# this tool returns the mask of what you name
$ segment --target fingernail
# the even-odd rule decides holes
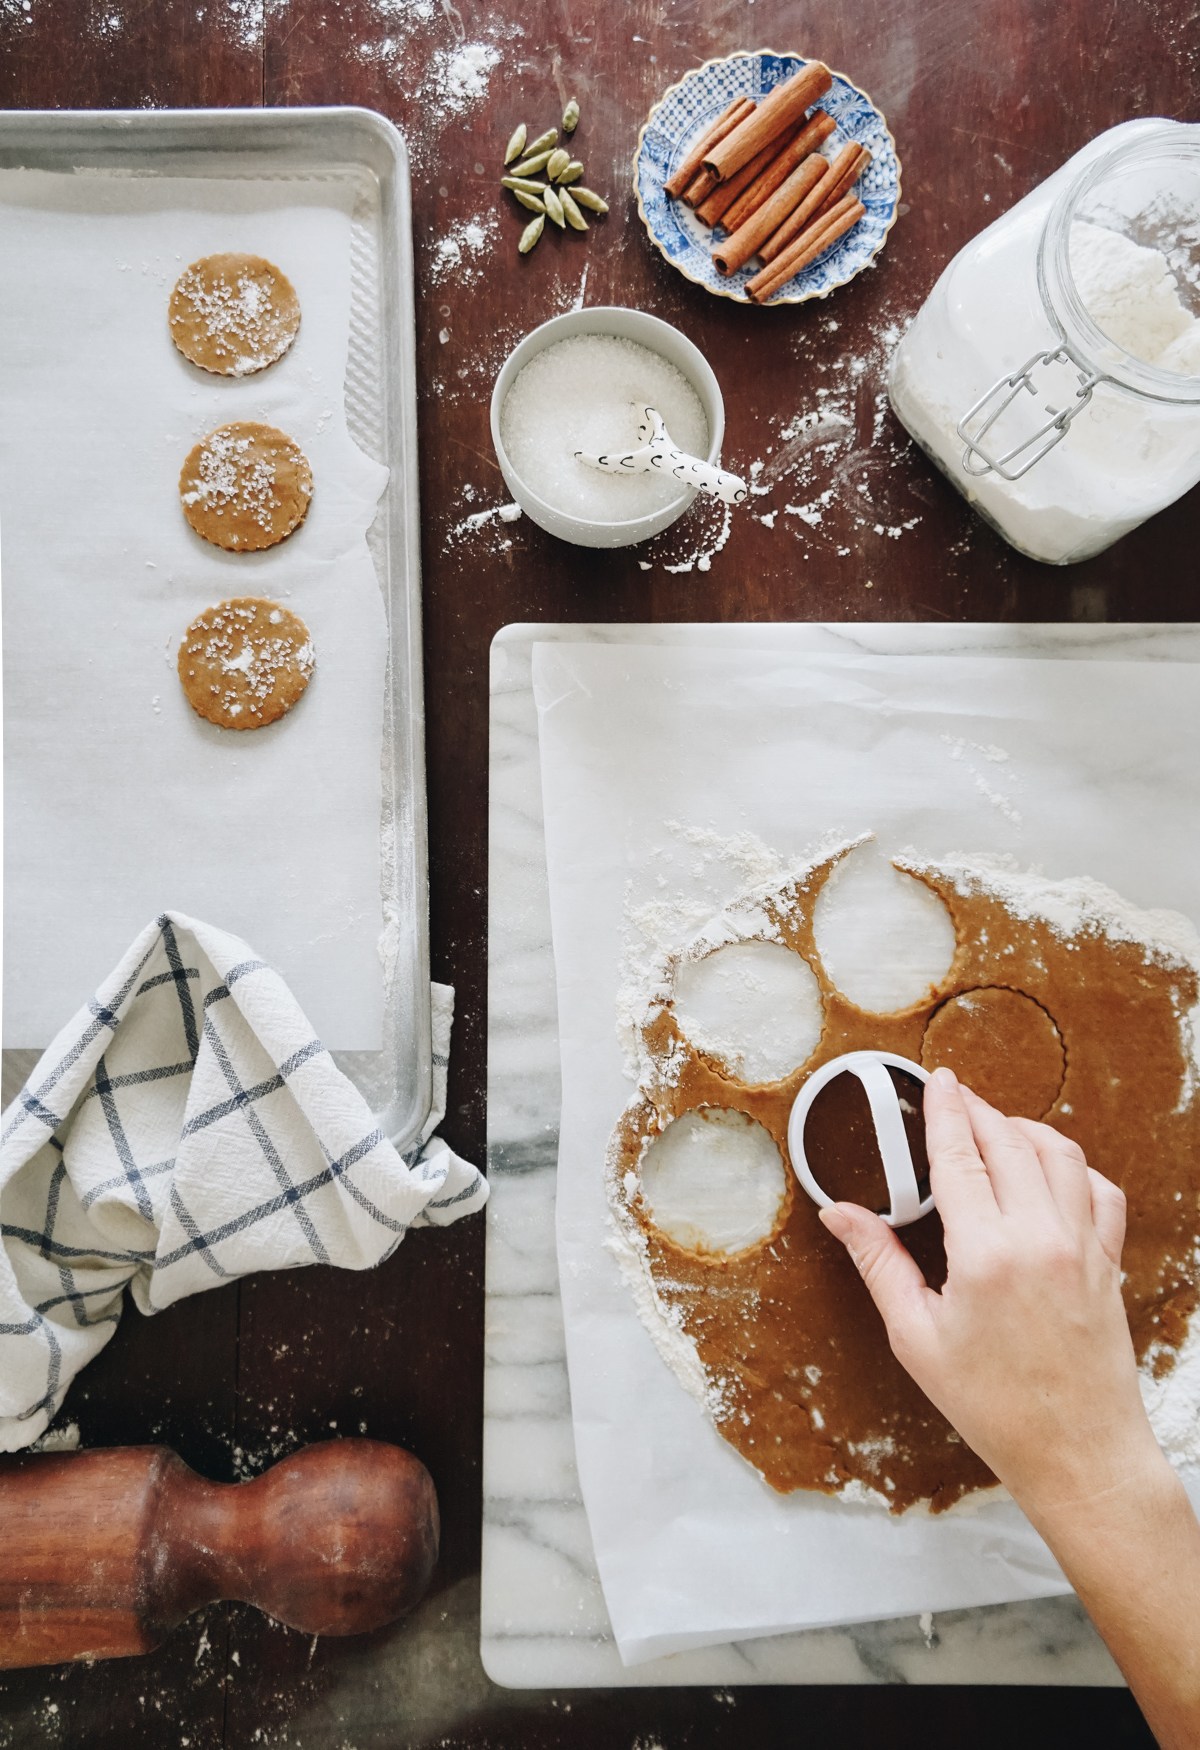
[[[956,1076],[950,1068],[945,1066],[940,1066],[933,1071],[931,1078],[932,1084],[940,1089],[948,1090],[958,1085]]]
[[[845,1244],[852,1229],[852,1221],[840,1207],[834,1205],[820,1208],[818,1217],[835,1238]]]

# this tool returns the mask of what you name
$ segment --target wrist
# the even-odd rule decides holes
[[[1185,1490],[1146,1423],[1144,1431],[1128,1431],[1110,1444],[1096,1443],[1078,1451],[1059,1455],[1053,1465],[1041,1464],[1029,1479],[1019,1477],[1007,1482],[1010,1493],[1065,1567],[1076,1549],[1095,1548],[1099,1542],[1118,1541],[1133,1529],[1176,1509],[1181,1504],[1190,1511]]]
[[[1122,1419],[1107,1428],[1082,1430],[1077,1440],[1054,1442],[1026,1462],[1006,1466],[999,1477],[1030,1520],[1047,1536],[1047,1526],[1069,1528],[1077,1518],[1085,1525],[1095,1522],[1095,1516],[1128,1503],[1155,1498],[1177,1484],[1175,1474],[1156,1439],[1145,1415],[1132,1420]]]

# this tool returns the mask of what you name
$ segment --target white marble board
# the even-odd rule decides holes
[[[1159,661],[1200,661],[1200,626],[820,624],[754,625],[513,625],[497,634],[491,655],[488,1163],[492,1192],[488,1210],[481,1653],[488,1675],[507,1687],[882,1683],[1117,1685],[1121,1678],[1073,1597],[808,1632],[683,1653],[630,1668],[623,1667],[610,1631],[577,1481],[556,1262],[554,1199],[559,1103],[558,1039],[531,655],[533,643],[552,640],[713,644],[870,654],[975,655]]]

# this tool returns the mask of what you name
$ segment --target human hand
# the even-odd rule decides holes
[[[1119,1189],[1088,1166],[1079,1147],[1048,1125],[1002,1115],[962,1086],[948,1069],[937,1069],[927,1086],[924,1105],[931,1188],[944,1226],[948,1273],[941,1293],[931,1290],[896,1232],[870,1210],[842,1202],[820,1212],[826,1227],[845,1244],[884,1320],[892,1350],[919,1386],[1034,1519],[1067,1511],[1164,1465],[1142,1403],[1132,1343],[1120,1289],[1120,1261],[1125,1229],[1125,1198]]]

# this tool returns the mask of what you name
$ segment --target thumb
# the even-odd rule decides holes
[[[891,1226],[873,1212],[852,1203],[838,1203],[819,1210],[821,1222],[845,1247],[860,1274],[893,1340],[924,1312],[924,1296],[929,1292],[920,1269]]]

